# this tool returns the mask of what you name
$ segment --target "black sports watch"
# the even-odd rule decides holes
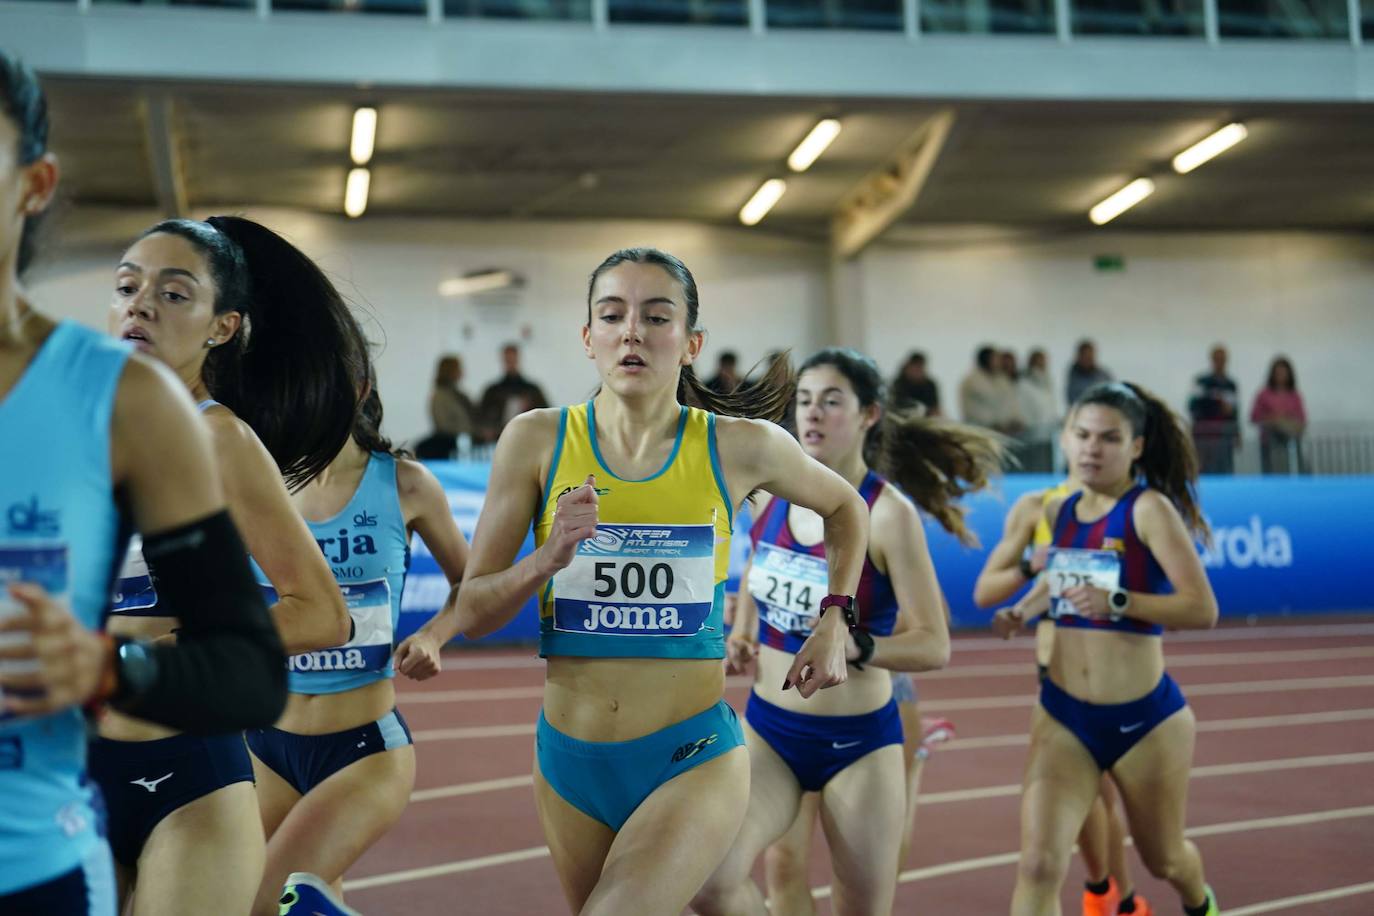
[[[1109,617],[1112,621],[1119,621],[1130,606],[1130,597],[1129,592],[1123,589],[1117,588],[1108,592],[1108,605],[1110,610]]]
[[[125,639],[116,639],[115,662],[117,685],[113,700],[126,702],[141,696],[148,691],[157,679],[159,664],[150,644],[145,642]]]
[[[1024,554],[1021,558],[1018,565],[1019,570],[1022,576],[1028,581],[1034,579],[1036,574],[1031,562],[1031,558],[1028,554]]]
[[[839,607],[843,613],[846,626],[852,631],[858,626],[854,596],[831,594],[824,597],[819,603],[819,616],[823,616],[826,610],[831,606]]]
[[[864,665],[870,661],[875,652],[875,639],[866,629],[856,627],[850,630],[850,634],[859,650],[859,657],[849,663],[858,670],[864,670]]]

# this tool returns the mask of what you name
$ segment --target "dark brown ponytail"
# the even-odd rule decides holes
[[[202,222],[182,218],[161,222],[143,234],[167,233],[186,239],[205,256],[216,287],[215,314],[237,311],[244,317],[239,332],[207,354],[201,375],[210,393],[251,427],[275,460],[289,489],[296,491],[328,466],[352,434],[359,407],[360,382],[371,373],[367,341],[346,302],[321,270],[309,257],[269,228],[245,218],[217,216]]]
[[[985,429],[940,418],[927,417],[917,413],[899,413],[888,411],[871,432],[865,455],[869,465],[896,484],[943,527],[966,545],[978,546],[978,538],[965,522],[965,508],[957,503],[966,495],[984,488],[1009,460],[1004,437]]]
[[[878,423],[869,429],[863,454],[869,466],[892,481],[937,522],[967,545],[977,545],[977,538],[964,521],[964,510],[957,502],[967,494],[983,488],[1008,460],[1005,437],[984,429],[939,418],[925,417],[920,411],[900,412],[885,409]],[[876,363],[869,357],[848,348],[827,348],[805,360],[801,372],[820,365],[832,366],[849,381],[861,405],[885,405],[886,389]]]

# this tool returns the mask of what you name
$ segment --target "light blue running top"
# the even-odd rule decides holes
[[[118,382],[132,348],[74,323],[62,322],[54,329],[0,405],[0,589],[12,580],[34,581],[65,600],[79,621],[94,630],[102,627],[121,544],[121,522],[114,498],[110,457],[111,420]],[[78,867],[100,838],[94,787],[86,777],[86,728],[80,709],[70,708],[42,718],[18,718],[0,713],[0,896],[46,882]],[[0,615],[17,610],[7,591],[0,594]]]
[[[304,694],[328,694],[344,692],[393,676],[392,653],[394,635],[399,619],[401,595],[410,558],[407,532],[398,494],[395,457],[383,452],[372,452],[354,496],[336,516],[323,522],[306,522],[343,592],[355,629],[354,638],[341,647],[304,653],[289,658],[289,691]],[[255,573],[269,603],[276,603],[276,594],[262,570],[254,563]]]

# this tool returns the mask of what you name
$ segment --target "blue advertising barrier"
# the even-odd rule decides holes
[[[1374,609],[1374,579],[1364,575],[1374,522],[1374,477],[1208,477],[1199,486],[1202,505],[1213,529],[1212,544],[1199,550],[1224,617],[1295,615]],[[1057,478],[1038,475],[1015,475],[1004,478],[993,492],[978,494],[967,501],[969,523],[984,546],[966,548],[930,521],[926,527],[934,565],[951,608],[954,627],[985,628],[991,612],[975,608],[971,599],[973,584],[989,549],[999,540],[1006,511],[1022,493],[1052,485]],[[410,634],[438,609],[449,589],[433,558],[417,539],[414,544],[412,565],[403,596],[399,637]],[[445,490],[458,525],[470,539],[484,498],[489,471],[488,464],[428,463]],[[538,615],[532,600],[491,641],[534,641],[538,635]],[[527,535],[520,556],[533,549],[532,536]]]

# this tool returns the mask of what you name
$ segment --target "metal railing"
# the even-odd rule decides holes
[[[599,31],[622,25],[676,27],[705,26],[746,29],[757,35],[770,31],[839,30],[898,33],[914,40],[930,34],[1050,35],[1062,42],[1102,36],[1193,37],[1210,44],[1248,38],[1346,41],[1357,47],[1374,37],[1374,0],[1139,0],[1134,4],[1111,0],[0,0],[0,4],[45,2],[74,4],[82,11],[122,6],[241,9],[265,18],[277,12],[422,16],[433,22],[481,19],[581,23]]]
[[[1265,436],[1254,426],[1245,424],[1239,444],[1235,440],[1235,429],[1194,431],[1193,440],[1202,473],[1228,475],[1374,475],[1374,422],[1325,421],[1312,424],[1298,437]],[[1056,441],[1048,439],[1014,440],[1008,448],[1016,463],[1009,473],[1065,473],[1066,460]]]
[[[1327,423],[1311,428],[1300,442],[1291,442],[1287,447],[1289,473],[1305,473],[1330,475],[1349,474],[1374,474],[1374,424],[1345,424]]]

